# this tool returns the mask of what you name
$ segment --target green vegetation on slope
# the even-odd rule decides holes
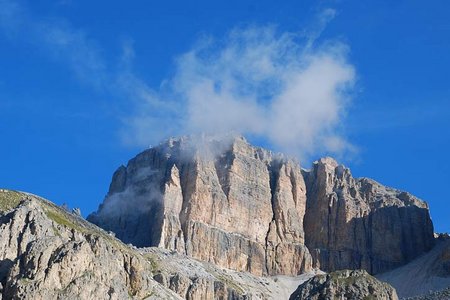
[[[90,223],[82,218],[75,215],[48,200],[32,194],[15,191],[4,189],[0,189],[0,214],[11,210],[19,206],[22,201],[26,199],[36,199],[43,209],[48,218],[56,224],[72,229],[81,233],[102,237],[108,241],[114,246],[127,253],[136,253],[129,247],[128,247],[119,240],[98,227]],[[58,229],[54,227],[55,234],[59,235]]]
[[[4,189],[0,189],[0,212],[6,212],[16,207],[20,204],[21,200],[25,198],[25,195],[19,192]]]

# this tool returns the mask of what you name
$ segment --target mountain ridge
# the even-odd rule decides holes
[[[370,292],[397,300],[394,288],[378,280],[385,280],[400,291],[398,295],[442,299],[447,293],[446,289],[424,296],[430,280],[434,282],[433,288],[442,289],[449,279],[447,238],[442,235],[435,237],[427,203],[406,192],[391,188],[367,178],[353,178],[349,169],[330,157],[318,159],[309,170],[302,169],[298,160],[251,145],[243,138],[192,141],[185,137],[170,140],[139,154],[115,172],[107,196],[96,213],[87,218],[101,227],[84,220],[77,214],[30,193],[0,190],[0,299],[34,299],[38,298],[83,299],[94,297],[101,299],[279,299],[310,297],[339,297],[349,293],[357,297],[367,297]],[[401,284],[411,273],[427,270],[413,288]]]

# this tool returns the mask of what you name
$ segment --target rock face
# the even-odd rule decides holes
[[[314,300],[353,299],[373,299],[394,300],[398,300],[398,298],[394,288],[392,288],[389,284],[381,282],[376,279],[363,270],[344,270],[342,271],[336,271],[326,275],[318,275],[308,280],[300,285],[295,292],[291,295],[290,300],[301,300],[305,299]]]
[[[122,241],[141,247],[156,246],[175,251],[224,267],[260,275],[286,274],[293,275],[317,268],[327,271],[342,269],[364,269],[373,274],[386,271],[404,264],[433,247],[433,228],[427,204],[408,193],[385,187],[368,178],[354,179],[349,170],[329,157],[315,162],[311,171],[301,170],[298,162],[250,145],[242,138],[221,139],[186,137],[171,140],[141,153],[115,172],[107,197],[97,212],[89,216],[88,220],[107,230],[113,231]]]
[[[143,152],[130,161],[126,167],[121,167],[115,172],[107,197],[96,213],[88,217],[90,221],[107,230],[112,230],[122,241],[139,246],[158,246],[213,263],[219,266],[241,271],[247,271],[257,275],[276,274],[296,275],[312,269],[311,257],[304,243],[303,221],[306,203],[306,189],[299,163],[259,148],[252,147],[242,138],[233,138],[228,141],[203,138],[196,140],[191,137],[172,140]]]
[[[307,204],[304,222],[306,237],[306,244],[314,259],[314,265],[325,271],[330,271],[342,269],[364,269],[373,274],[379,273],[400,266],[431,249],[434,243],[433,228],[427,204],[408,193],[385,187],[375,181],[365,178],[356,179],[352,177],[350,170],[338,164],[332,158],[324,158],[314,163],[313,168],[309,171],[304,171],[307,190]]]

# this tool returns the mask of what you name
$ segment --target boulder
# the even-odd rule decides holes
[[[290,296],[289,300],[301,300],[305,299],[312,300],[356,299],[371,299],[394,300],[398,300],[395,289],[388,284],[380,281],[370,275],[364,270],[343,270],[333,272],[329,274],[321,275],[317,275],[301,284],[294,293]]]

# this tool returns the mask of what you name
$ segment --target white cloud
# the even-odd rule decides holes
[[[321,151],[339,153],[355,149],[340,132],[349,102],[349,91],[354,83],[355,77],[354,67],[346,60],[347,48],[344,44],[327,42],[325,46],[316,46],[312,43],[311,36],[302,37],[291,33],[278,33],[274,27],[253,27],[233,30],[223,40],[204,39],[198,42],[195,47],[178,58],[175,76],[169,79],[169,93],[156,93],[156,97],[178,107],[176,116],[170,120],[176,133],[181,127],[185,132],[218,134],[232,131],[259,137],[266,139],[277,149],[304,157]],[[144,110],[141,105],[140,114],[129,118],[133,125],[128,136],[134,136],[136,131],[142,132],[143,127],[135,126],[139,123],[145,126],[154,122],[153,115],[149,113],[149,122],[141,115]],[[150,127],[144,130],[150,132]],[[315,32],[314,39],[318,37]]]
[[[344,43],[326,41],[318,45],[319,36],[336,12],[330,9],[322,11],[308,29],[301,33],[280,33],[272,26],[260,27],[238,28],[231,31],[222,39],[202,38],[188,51],[177,58],[174,76],[163,80],[160,87],[151,88],[132,71],[134,55],[132,43],[127,40],[123,45],[123,55],[119,64],[106,61],[97,43],[84,32],[73,27],[63,20],[50,22],[36,19],[12,0],[0,0],[0,26],[6,31],[31,38],[37,47],[44,49],[57,59],[66,63],[82,81],[108,92],[114,97],[127,99],[119,118],[124,123],[120,133],[125,144],[148,146],[172,135],[195,133],[225,134],[231,131],[254,136],[268,140],[276,150],[286,151],[304,158],[319,152],[343,153],[354,148],[340,132],[349,103],[349,92],[355,80],[354,67],[347,61],[347,48]]]

